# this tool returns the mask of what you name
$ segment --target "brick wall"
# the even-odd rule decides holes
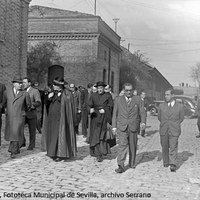
[[[27,41],[28,19],[28,7],[30,0],[2,0],[0,8],[0,82],[4,83],[8,86],[15,75],[26,76],[27,47]]]

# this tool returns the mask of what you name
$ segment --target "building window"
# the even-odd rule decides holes
[[[107,51],[105,49],[104,54],[104,59],[106,62],[107,58]]]
[[[112,70],[111,77],[111,85],[113,92],[114,90],[114,72]]]
[[[103,82],[106,83],[106,69],[103,69]]]

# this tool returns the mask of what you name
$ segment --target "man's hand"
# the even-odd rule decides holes
[[[113,135],[117,135],[117,128],[112,128],[112,131]]]
[[[103,113],[104,115],[105,111],[104,109],[100,109],[99,111],[102,115]]]
[[[61,96],[61,92],[58,92],[58,97]]]
[[[48,98],[49,98],[53,97],[54,93],[52,91],[50,94],[49,92]]]
[[[78,110],[78,113],[81,113],[81,110]]]
[[[140,126],[141,130],[145,130],[146,126],[143,122]]]
[[[94,113],[94,108],[91,108],[90,110],[90,114]]]

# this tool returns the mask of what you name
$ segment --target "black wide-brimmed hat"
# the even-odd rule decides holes
[[[20,76],[15,76],[12,81],[12,83],[16,82],[17,83],[23,83],[23,82]]]
[[[53,80],[53,85],[60,86],[64,86],[65,84],[65,82],[63,78],[57,77]]]
[[[96,87],[101,86],[105,87],[106,85],[104,82],[100,81],[98,82],[93,86]]]

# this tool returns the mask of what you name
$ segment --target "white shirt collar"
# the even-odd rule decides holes
[[[28,92],[30,90],[31,86],[27,88],[26,91]]]
[[[171,103],[172,108],[174,106],[175,102],[175,100],[172,100],[172,101],[168,103],[168,107]]]
[[[132,97],[129,98],[125,96],[126,101],[133,99],[132,98]]]

